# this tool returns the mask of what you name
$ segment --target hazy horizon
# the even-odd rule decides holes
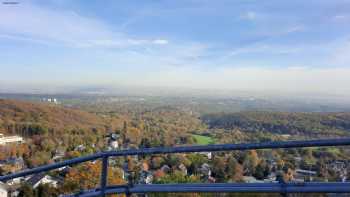
[[[324,95],[334,97],[350,98],[350,25],[350,1],[294,1],[290,2],[272,1],[265,2],[257,1],[154,1],[134,2],[96,1],[54,1],[21,1],[17,4],[0,4],[0,65],[2,74],[0,78],[0,91],[5,92],[56,92],[89,88],[109,88],[130,87],[138,89],[155,87],[167,89],[206,90],[262,92],[268,94]]]

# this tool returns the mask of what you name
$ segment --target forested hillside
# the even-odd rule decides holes
[[[276,134],[285,134],[298,135],[310,137],[333,136],[345,136],[350,135],[350,113],[299,113],[277,112],[238,112],[240,113],[216,114],[211,114],[202,116],[201,119],[208,124],[210,128],[230,129],[238,129],[242,131],[253,132],[270,132]]]
[[[0,161],[5,163],[10,159],[23,160],[23,165],[19,166],[10,164],[4,165],[0,168],[0,174],[6,174],[41,165],[102,151],[150,147],[178,146],[195,144],[226,143],[240,143],[256,141],[287,140],[298,138],[312,138],[350,136],[350,113],[293,113],[271,112],[245,112],[226,114],[211,114],[198,117],[197,112],[169,105],[162,105],[155,107],[107,103],[95,105],[81,106],[75,109],[60,105],[40,102],[35,103],[13,100],[0,100],[0,131],[6,135],[20,135],[26,140],[22,143],[7,144],[0,147]],[[345,148],[309,148],[290,150],[259,150],[210,153],[210,155],[194,154],[152,155],[154,156],[119,158],[110,164],[109,182],[117,184],[125,182],[122,178],[123,166],[127,162],[129,171],[137,172],[136,177],[139,181],[143,181],[142,175],[144,166],[148,166],[146,172],[153,177],[153,183],[200,182],[244,182],[246,177],[252,177],[262,181],[266,179],[275,180],[276,174],[281,174],[286,181],[294,180],[293,175],[297,169],[313,170],[318,173],[315,177],[319,180],[337,180],[344,176],[333,169],[325,167],[332,164],[336,161],[341,162],[349,160],[349,150]],[[85,164],[70,167],[68,171],[63,174],[52,173],[65,183],[57,188],[50,188],[56,193],[48,196],[56,196],[61,193],[69,193],[76,192],[82,189],[90,189],[98,186],[100,167],[100,163],[89,162]],[[291,134],[286,137],[280,134]]]
[[[65,130],[94,129],[104,129],[105,121],[100,117],[94,114],[78,110],[66,108],[52,104],[40,103],[34,103],[15,100],[10,100],[0,99],[0,132],[7,134],[20,134],[26,136],[31,136],[37,134],[44,134],[48,132],[52,134],[57,134]]]
[[[82,109],[74,109],[54,104],[0,99],[0,133],[7,135],[19,135],[25,138],[26,143],[19,146],[15,145],[0,147],[2,151],[0,158],[7,158],[13,156],[23,156],[28,166],[34,166],[50,162],[57,152],[64,152],[65,158],[71,158],[104,150],[108,147],[107,136],[111,133],[118,133],[120,136],[119,143],[127,145],[127,148],[149,147],[152,146],[172,146],[178,144],[191,144],[193,141],[190,131],[200,130],[205,127],[198,118],[175,108],[169,107],[160,107],[150,110],[135,111],[125,107],[119,110],[106,111],[102,111],[98,108],[92,107],[88,113]]]

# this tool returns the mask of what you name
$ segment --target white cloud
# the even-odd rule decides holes
[[[288,28],[283,32],[286,33],[289,34],[287,33],[299,32],[305,30],[305,26],[301,25],[294,25],[296,26],[292,26]]]
[[[257,17],[257,13],[252,11],[248,11],[244,13],[243,12],[240,16],[240,19],[247,20],[255,20]]]
[[[169,40],[160,39],[156,39],[158,40],[154,40],[153,43],[155,44],[162,45],[170,43],[167,41]]]
[[[292,54],[297,53],[301,51],[301,48],[293,46],[287,46],[271,44],[254,44],[256,45],[251,45],[246,47],[240,48],[235,49],[230,52],[229,56],[235,56],[243,54],[259,53],[264,54]]]
[[[73,12],[51,10],[42,8],[28,4],[22,3],[17,7],[0,6],[0,16],[2,20],[0,20],[0,31],[6,34],[17,35],[23,37],[31,38],[39,40],[45,40],[72,45],[76,44],[78,42],[98,37],[111,37],[112,33],[108,29],[106,25],[96,20],[80,16]]]
[[[310,46],[306,44],[301,46],[264,43],[260,42],[247,47],[239,48],[230,51],[224,50],[217,52],[203,44],[193,43],[183,43],[171,41],[164,38],[145,38],[133,37],[116,31],[110,26],[102,21],[82,16],[73,12],[53,10],[22,3],[18,6],[10,8],[0,5],[0,39],[15,40],[26,42],[33,42],[48,45],[62,45],[67,47],[90,48],[122,48],[127,50],[95,50],[93,55],[70,54],[71,56],[64,54],[57,64],[72,65],[88,65],[95,68],[101,65],[108,65],[114,69],[99,68],[91,71],[82,71],[82,66],[76,66],[76,71],[60,69],[63,74],[57,74],[58,81],[69,72],[72,79],[81,79],[86,72],[91,72],[85,82],[96,82],[103,81],[110,82],[119,77],[127,83],[138,83],[138,85],[153,85],[178,86],[200,88],[213,88],[234,89],[261,90],[315,91],[332,92],[349,92],[350,77],[350,44],[348,40],[328,45]],[[258,67],[254,65],[240,64],[238,60],[239,55],[251,53],[284,54],[292,54],[310,51],[316,55],[317,60],[327,58],[318,54],[328,54],[330,59],[325,65],[336,65],[338,68],[314,68],[302,66],[294,66],[283,68]],[[293,32],[302,31],[305,27],[301,25],[287,26],[276,31],[267,28],[261,35],[270,37],[283,35]],[[256,20],[266,16],[252,11],[248,11],[240,16],[243,20]],[[236,57],[220,60],[220,55],[227,53]],[[41,75],[46,76],[44,71],[38,69],[38,75],[31,75],[36,78]],[[291,64],[287,61],[282,65],[277,66],[285,66]],[[231,69],[227,65],[237,65]],[[14,67],[13,73],[19,73]],[[117,69],[118,65],[126,68]],[[339,69],[340,65],[348,67]],[[303,65],[302,59],[300,63],[295,64]],[[211,57],[206,59],[206,55]],[[322,53],[318,53],[320,49]]]
[[[0,34],[0,39],[12,40],[28,42],[35,43],[37,43],[45,45],[52,45],[53,43],[47,41],[34,38],[28,37],[17,35]]]
[[[347,18],[347,16],[343,15],[336,15],[335,17],[334,15],[334,19],[341,20]]]
[[[337,22],[344,22],[349,20],[350,19],[350,15],[344,14],[339,14],[332,17],[333,22],[334,21]]]
[[[140,45],[153,45],[151,44],[162,45],[167,44],[169,40],[161,39],[144,39],[132,38],[120,32],[113,31],[111,26],[101,21],[95,19],[82,16],[72,11],[56,10],[40,7],[24,3],[22,3],[17,6],[0,6],[0,31],[1,35],[0,38],[43,44],[62,45],[68,47],[76,47],[80,48],[85,47],[124,47]]]

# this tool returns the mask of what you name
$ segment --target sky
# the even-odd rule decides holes
[[[267,1],[239,0],[220,0],[216,1],[198,0],[156,0],[134,1],[95,0],[85,1],[52,0],[38,1],[11,0],[14,4],[6,0],[0,0],[0,89],[20,88],[36,88],[44,90],[55,87],[82,86],[126,86],[213,89],[259,91],[284,91],[300,93],[311,92],[339,95],[350,94],[350,0],[297,0],[289,1],[271,0]]]

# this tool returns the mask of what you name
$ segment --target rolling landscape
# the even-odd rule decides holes
[[[242,196],[325,197],[350,196],[350,0],[279,1],[239,0],[176,0],[103,1],[93,0],[0,0],[0,197],[107,197],[238,197]]]
[[[24,140],[15,144],[9,143],[1,147],[1,173],[4,175],[21,170],[68,159],[108,150],[120,150],[124,149],[194,145],[279,141],[309,139],[341,138],[350,136],[350,112],[291,112],[255,111],[201,113],[193,109],[180,107],[176,104],[154,106],[153,101],[140,104],[138,99],[122,99],[128,102],[132,105],[120,105],[119,100],[107,102],[96,96],[91,98],[92,103],[76,104],[72,105],[69,99],[59,104],[40,100],[35,101],[9,99],[0,99],[0,132],[6,136],[21,136]],[[305,181],[309,180],[334,181],[347,179],[348,168],[346,167],[350,158],[350,149],[345,148],[312,148],[277,150],[271,151],[267,150],[197,154],[158,155],[135,158],[125,158],[113,159],[109,168],[111,176],[107,179],[110,183],[119,184],[125,183],[124,173],[130,171],[136,172],[135,181],[141,183],[149,179],[142,176],[145,170],[153,183],[176,183],[187,182],[198,183],[211,181],[220,182],[274,181],[280,173],[286,181]],[[67,194],[84,189],[91,189],[98,186],[100,162],[77,165],[50,173],[50,177],[62,184],[54,187],[48,184],[32,189],[30,183],[23,182],[18,189],[21,192],[30,192],[36,194],[42,190],[47,191],[49,195]],[[9,162],[9,158],[17,158],[15,163]],[[127,170],[122,166],[126,161],[129,165]],[[306,169],[306,174],[299,173]],[[10,183],[14,188],[17,184]],[[191,99],[186,102],[192,103]]]

